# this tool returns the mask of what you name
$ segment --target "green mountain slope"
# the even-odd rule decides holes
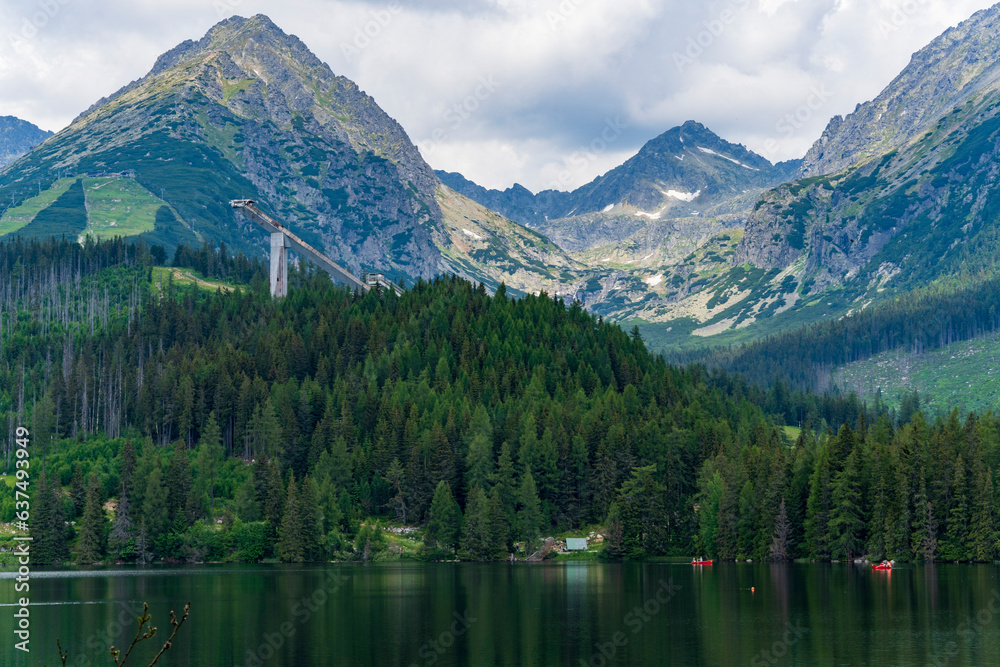
[[[375,268],[393,278],[413,279],[457,271],[472,279],[503,280],[525,293],[553,285],[551,271],[524,253],[516,241],[503,251],[511,260],[504,269],[480,262],[455,247],[439,202],[440,184],[399,125],[351,81],[335,75],[296,38],[283,32],[262,14],[248,19],[233,17],[218,24],[200,41],[187,41],[160,57],[148,75],[93,105],[64,130],[0,173],[0,201],[24,202],[37,195],[26,184],[54,184],[68,172],[79,174],[134,171],[136,184],[162,203],[158,206],[146,196],[135,211],[123,200],[124,212],[107,208],[113,203],[94,193],[96,208],[91,210],[88,231],[98,235],[137,234],[169,248],[199,240],[224,241],[231,249],[259,253],[265,251],[267,235],[232,213],[228,200],[250,197],[306,240],[356,272]],[[13,211],[10,223],[0,223],[0,232],[10,232],[33,211]],[[556,263],[573,264],[564,255]]]

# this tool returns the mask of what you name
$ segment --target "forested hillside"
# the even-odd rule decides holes
[[[842,365],[870,358],[878,354],[898,349],[925,352],[1000,331],[1000,277],[970,281],[963,285],[946,284],[908,292],[893,299],[877,303],[837,320],[798,328],[737,347],[673,355],[672,360],[680,362],[696,361],[742,374],[754,383],[765,385],[780,379],[800,388],[821,391],[829,390],[831,371]]]
[[[648,353],[641,339],[545,294],[515,300],[452,277],[419,283],[402,294],[352,294],[303,269],[292,271],[288,298],[271,300],[259,264],[209,248],[179,250],[176,261],[208,275],[249,278],[250,286],[226,294],[170,284],[158,291],[149,280],[153,252],[116,241],[82,246],[64,242],[0,244],[0,414],[9,413],[9,432],[22,423],[32,429],[33,529],[37,562],[165,559],[254,561],[271,557],[289,561],[386,556],[379,520],[423,530],[423,557],[502,558],[515,548],[528,550],[550,532],[601,524],[608,558],[709,553],[725,557],[844,556],[862,554],[986,560],[996,549],[994,477],[999,429],[993,416],[928,425],[918,416],[897,431],[889,419],[849,399],[793,392],[783,383],[764,393],[731,376],[669,365]],[[807,426],[797,444],[783,436],[782,422]],[[13,473],[12,437],[4,441],[4,471]],[[1,520],[14,518],[13,502],[4,498]]]

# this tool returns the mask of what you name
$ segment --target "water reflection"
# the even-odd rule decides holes
[[[720,564],[696,568],[687,563],[606,564],[398,564],[369,566],[331,565],[324,567],[254,566],[95,570],[40,573],[32,579],[33,650],[30,662],[6,652],[0,656],[2,665],[57,664],[56,637],[75,654],[103,660],[106,644],[127,642],[131,616],[147,600],[156,623],[166,627],[170,610],[192,601],[192,618],[169,653],[168,665],[312,665],[752,665],[913,665],[917,664],[1000,665],[1000,582],[996,566],[940,565],[901,565],[891,572],[872,572],[869,566],[850,564]],[[0,584],[0,605],[15,604],[12,581]],[[13,628],[11,614],[0,610],[0,631],[8,637]]]

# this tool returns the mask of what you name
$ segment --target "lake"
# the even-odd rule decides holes
[[[901,565],[889,574],[850,564],[722,564],[701,568],[682,563],[542,564],[391,563],[370,565],[284,566],[198,566],[33,573],[31,584],[31,653],[28,660],[12,648],[14,601],[12,571],[0,571],[0,628],[3,665],[58,665],[56,638],[70,651],[69,665],[108,664],[107,641],[126,648],[135,630],[132,618],[148,600],[161,644],[170,631],[169,610],[192,601],[191,617],[159,665],[376,665],[380,666],[535,665],[996,665],[1000,664],[1000,567],[993,565]],[[155,654],[154,639],[136,649],[135,658]],[[130,658],[128,665],[147,665],[146,661]]]

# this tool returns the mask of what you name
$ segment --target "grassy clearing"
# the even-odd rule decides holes
[[[789,426],[784,426],[784,432],[791,442],[794,443],[796,442],[801,434],[801,428],[797,427]]]
[[[134,179],[126,178],[104,177],[102,178],[84,178],[84,188],[87,204],[88,224],[84,234],[103,239],[118,236],[133,236],[154,230],[157,210],[164,205],[163,201],[138,184]]]
[[[56,181],[50,188],[12,208],[8,208],[0,218],[0,236],[15,232],[31,223],[38,214],[53,203],[75,183],[76,178],[64,178]]]
[[[239,290],[239,286],[216,281],[210,281],[198,276],[196,272],[190,269],[184,269],[172,267],[153,267],[153,285],[162,292],[171,276],[175,285],[195,285],[201,289],[213,292],[220,289],[225,293]]]
[[[928,401],[928,407],[946,409],[953,405],[968,410],[1000,410],[1000,334],[993,335],[959,343],[923,354],[915,354],[902,350],[896,350],[878,355],[870,359],[845,365],[835,371],[831,380],[843,391],[854,391],[871,401],[881,388],[882,400],[891,407],[899,408],[901,392],[916,390]]]

